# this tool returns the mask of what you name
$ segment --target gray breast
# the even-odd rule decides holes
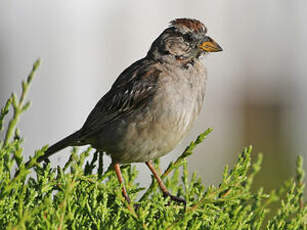
[[[206,80],[206,72],[203,64],[195,61],[194,65],[187,68],[173,68],[173,66],[164,65],[158,82],[158,88],[152,101],[145,107],[140,110],[135,112],[125,119],[118,121],[117,128],[117,144],[105,146],[107,152],[111,155],[112,159],[120,163],[142,162],[161,157],[171,151],[183,138],[190,129],[194,121],[200,112],[204,99]]]

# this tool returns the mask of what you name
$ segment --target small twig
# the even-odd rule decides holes
[[[300,194],[299,201],[299,206],[301,210],[302,208],[303,210],[304,206],[303,194],[305,186],[304,182],[305,174],[303,167],[303,158],[300,156],[297,157],[296,168],[296,179],[298,187],[298,193]]]
[[[0,130],[1,132],[3,128],[4,118],[9,112],[9,107],[11,106],[12,102],[12,98],[10,97],[7,101],[5,105],[1,110],[0,117]]]
[[[98,155],[98,178],[102,178],[103,172],[103,152],[99,152]]]
[[[20,97],[18,101],[16,94],[12,94],[12,95],[9,100],[11,100],[13,109],[13,117],[10,121],[7,130],[4,141],[4,145],[7,145],[15,131],[16,124],[18,123],[19,118],[20,114],[24,111],[30,106],[30,102],[28,102],[24,104],[24,100],[28,91],[31,82],[34,76],[34,75],[38,68],[40,64],[40,59],[38,59],[33,65],[32,71],[30,73],[27,78],[27,80],[22,82],[22,92]],[[8,101],[7,104],[9,103]]]
[[[85,166],[84,173],[86,175],[92,174],[93,169],[95,168],[95,164],[98,158],[98,151],[95,151],[94,155],[93,156],[92,160],[89,164],[89,161],[87,162]]]

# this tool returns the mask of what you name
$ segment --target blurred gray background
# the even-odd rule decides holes
[[[34,61],[40,56],[42,63],[29,95],[32,105],[29,111],[23,115],[20,125],[21,133],[26,137],[24,145],[27,156],[32,155],[34,150],[46,144],[51,144],[80,128],[90,111],[99,99],[104,95],[118,75],[130,64],[145,55],[152,42],[168,25],[169,21],[177,17],[190,17],[198,19],[206,24],[212,37],[224,48],[223,52],[209,55],[205,60],[209,74],[209,82],[204,109],[193,130],[177,149],[162,159],[164,167],[181,153],[187,144],[208,127],[214,128],[214,131],[189,159],[189,168],[201,175],[205,184],[219,183],[225,164],[233,165],[243,146],[254,145],[254,157],[259,151],[264,153],[264,167],[256,183],[269,189],[277,185],[294,173],[296,155],[302,154],[306,161],[307,151],[306,123],[307,111],[307,41],[307,0],[236,0],[160,1],[86,1],[72,0],[60,1],[30,0],[22,1],[0,0],[0,102],[1,108],[12,91],[20,92],[20,83],[28,74]],[[138,178],[144,186],[150,182],[150,173],[142,164],[136,166],[145,171]],[[67,150],[51,158],[54,165],[63,164],[67,157]]]

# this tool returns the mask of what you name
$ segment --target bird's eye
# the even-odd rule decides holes
[[[191,33],[187,33],[183,35],[184,40],[188,42],[192,42],[193,40],[192,34]]]

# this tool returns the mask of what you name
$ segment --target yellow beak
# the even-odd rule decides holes
[[[206,39],[207,37],[206,41],[205,41],[198,47],[207,52],[218,52],[224,50],[219,46],[220,45],[211,38],[207,36]]]

